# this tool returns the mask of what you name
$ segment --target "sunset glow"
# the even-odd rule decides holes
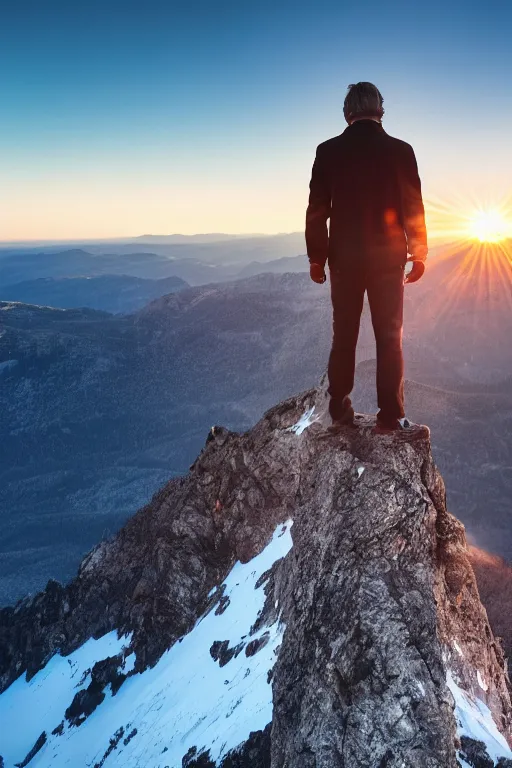
[[[487,306],[489,320],[496,323],[497,334],[505,316],[512,312],[512,196],[494,197],[481,191],[479,199],[472,195],[452,195],[448,198],[431,198],[426,200],[427,226],[431,251],[431,262],[442,275],[440,283],[443,289],[437,296],[432,296],[429,309],[432,321],[444,317],[448,318],[454,314],[467,317],[472,340],[478,340],[482,331],[478,324],[479,310]]]
[[[507,237],[507,229],[510,229],[510,225],[499,210],[479,210],[470,223],[470,229],[469,234],[482,242],[499,242]]]
[[[460,245],[471,243],[500,243],[512,239],[512,196],[492,199],[491,195],[481,194],[479,199],[474,196],[453,195],[449,198],[427,198],[425,203],[427,222],[427,229],[431,243],[435,241]]]

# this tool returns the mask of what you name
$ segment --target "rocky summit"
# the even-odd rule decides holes
[[[67,587],[51,581],[43,592],[0,612],[0,765],[61,768],[401,768],[511,768],[512,710],[505,658],[481,605],[462,525],[447,510],[443,481],[433,461],[427,427],[390,435],[374,434],[372,419],[362,416],[355,427],[327,428],[325,381],[318,387],[276,405],[250,430],[241,434],[214,426],[187,476],[173,479],[110,540],[101,542],[84,560],[75,579]]]

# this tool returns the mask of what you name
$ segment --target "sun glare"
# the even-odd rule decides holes
[[[481,242],[495,243],[499,242],[507,237],[507,222],[501,213],[497,210],[479,210],[471,220],[469,231],[470,236],[477,239]]]

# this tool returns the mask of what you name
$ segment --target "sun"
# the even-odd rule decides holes
[[[478,210],[474,216],[470,220],[469,234],[474,238],[484,243],[496,243],[506,239],[508,224],[503,215],[496,209]]]

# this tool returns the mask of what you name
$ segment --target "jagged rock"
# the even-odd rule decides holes
[[[65,710],[65,718],[69,721],[70,725],[79,726],[97,707],[105,699],[105,693],[101,690],[91,685],[86,689],[78,691],[69,707]]]
[[[122,657],[119,655],[96,662],[91,671],[91,681],[88,687],[77,692],[72,702],[65,712],[65,717],[71,725],[79,726],[99,705],[105,698],[104,688],[110,683],[113,696],[116,694],[126,678],[125,674],[119,672],[119,666],[122,662]]]
[[[462,735],[461,742],[460,756],[473,768],[494,768],[494,762],[489,756],[485,743]]]
[[[192,747],[183,758],[182,763],[182,768],[216,768],[215,763],[213,763],[209,756],[209,753],[205,752],[198,755],[196,747]]]
[[[122,655],[116,655],[95,663],[91,671],[91,675],[92,683],[103,690],[109,684],[111,685],[112,695],[116,694],[126,678],[125,674],[119,671],[119,669],[123,662]]]
[[[123,743],[126,747],[133,737],[137,735],[137,728],[133,728],[131,732],[123,739]]]
[[[33,758],[43,747],[47,740],[47,736],[45,732],[42,732],[32,748],[26,756],[24,760],[20,763],[16,763],[16,768],[24,768],[30,763]]]
[[[215,765],[227,768],[403,768],[456,768],[461,731],[454,705],[461,690],[468,702],[479,698],[504,738],[511,737],[511,706],[502,647],[493,638],[469,562],[463,526],[447,512],[443,482],[432,459],[428,429],[418,429],[407,435],[375,436],[371,418],[360,418],[358,429],[325,430],[326,384],[275,406],[249,431],[241,435],[216,427],[187,477],[174,479],[111,540],[103,542],[84,559],[76,579],[66,588],[49,584],[46,591],[0,614],[0,682],[4,689],[24,671],[31,678],[57,650],[65,655],[112,630],[128,636],[121,660],[131,651],[136,652],[135,677],[157,663],[168,648],[176,647],[208,619],[224,620],[233,609],[222,583],[230,574],[251,572],[251,559],[265,551],[270,540],[290,530],[293,547],[254,573],[254,589],[264,593],[263,607],[240,636],[213,635],[201,652],[226,667],[226,686],[235,657],[244,660],[239,677],[267,658],[257,675],[272,684],[273,718],[266,728],[247,736],[245,742],[213,759],[209,743],[181,742],[186,766]],[[123,674],[118,656],[109,656],[92,666],[90,687],[77,693],[75,716],[83,722],[91,684],[98,697]],[[104,748],[103,761],[119,767],[117,746],[128,731],[138,731],[124,748],[129,750],[147,737],[159,755],[164,745],[154,737],[149,720],[135,721],[136,711]],[[237,699],[223,716],[215,713],[215,730],[224,728],[240,703]],[[281,638],[270,630],[275,626],[286,627]],[[157,694],[158,712],[164,705],[163,694]],[[96,718],[107,706],[101,701]],[[167,745],[175,736],[169,728]]]
[[[271,768],[270,753],[271,723],[270,722],[264,730],[250,733],[249,737],[239,750],[235,750],[226,756],[222,763],[222,768]]]
[[[218,765],[210,759],[208,751],[198,754],[197,747],[192,747],[184,757],[182,761],[182,768],[270,768],[270,743],[271,723],[263,731],[251,732],[248,738],[241,747],[228,753]]]
[[[229,597],[225,596],[222,596],[219,601],[218,605],[215,611],[216,616],[217,615],[221,615],[226,610],[230,603]]]
[[[99,762],[94,764],[94,768],[102,768],[105,762],[114,750],[116,750],[120,742],[124,735],[124,728],[120,727],[110,739],[109,745],[102,758]]]
[[[210,648],[210,655],[214,660],[219,662],[219,666],[222,667],[226,665],[231,659],[235,657],[243,650],[244,644],[241,643],[234,647],[230,648],[228,639],[224,641],[215,641]]]
[[[265,647],[269,640],[269,633],[267,632],[260,637],[256,639],[249,642],[245,648],[245,653],[248,658],[254,655],[263,648]]]

